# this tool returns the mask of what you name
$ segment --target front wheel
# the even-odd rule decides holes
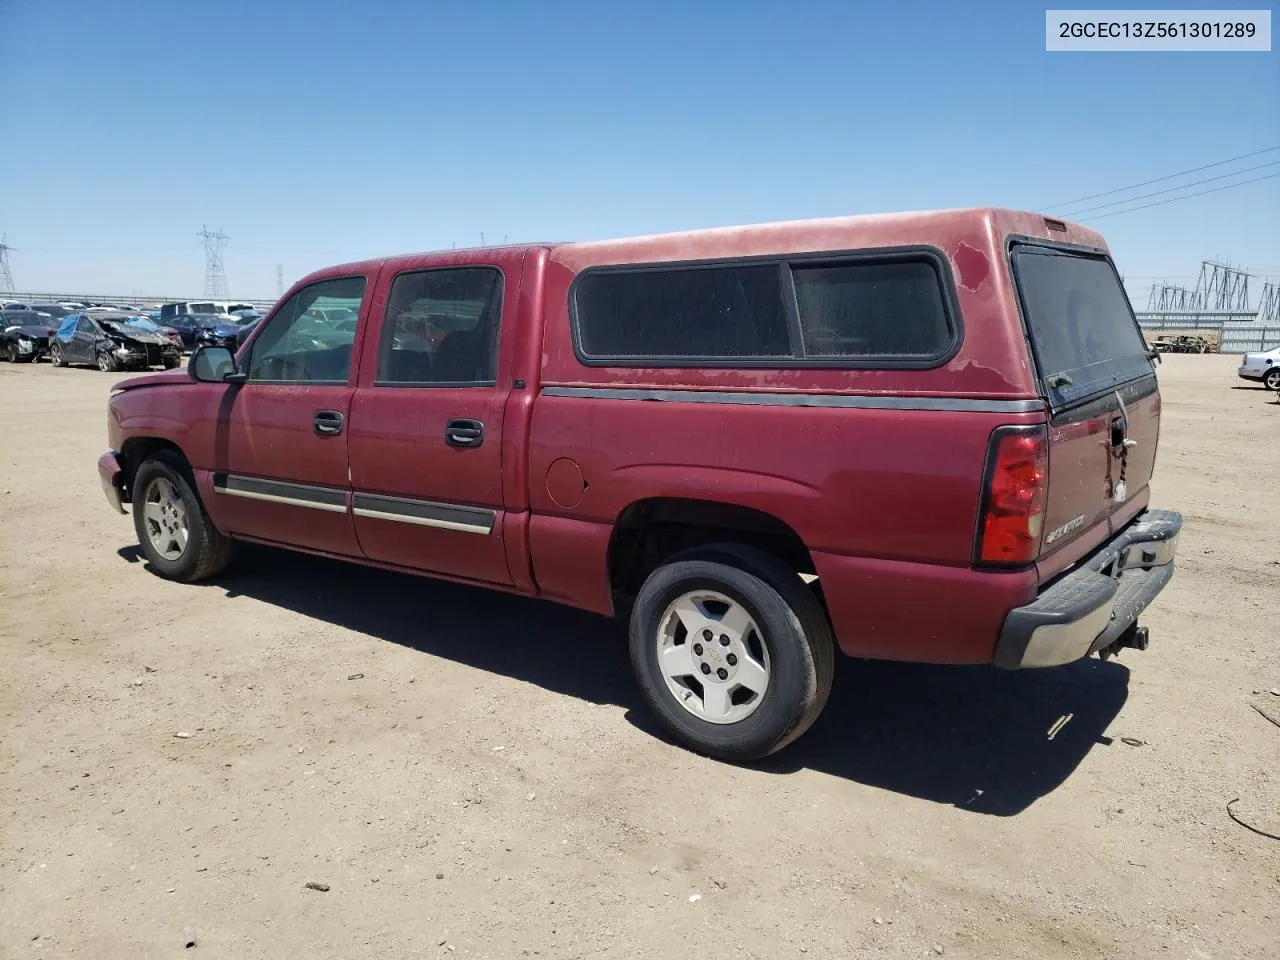
[[[5,356],[8,361],[12,363],[15,363],[19,362],[19,354],[17,344],[13,342],[7,344],[5,351]]]
[[[143,554],[156,572],[167,579],[192,582],[214,576],[225,568],[230,558],[232,540],[218,531],[211,521],[191,483],[185,463],[175,454],[161,452],[143,462],[136,472],[132,485],[133,514],[136,534]]]
[[[826,613],[815,595],[793,570],[773,556],[750,547],[724,543],[681,554],[652,573],[637,595],[630,622],[630,650],[633,669],[647,702],[662,726],[680,743],[700,753],[733,762],[753,761],[778,751],[803,734],[820,715],[829,696],[834,670],[834,640]]]
[[[1263,384],[1266,389],[1273,391],[1280,391],[1280,367],[1274,367],[1268,370],[1263,379]]]
[[[110,351],[101,351],[98,355],[98,366],[101,371],[109,373],[119,370],[119,363],[116,357]]]
[[[50,355],[52,362],[55,367],[63,367],[68,366],[60,345],[55,343],[51,348]]]
[[[165,357],[162,361],[163,369],[168,370],[177,368],[180,364],[180,359],[176,357]]]

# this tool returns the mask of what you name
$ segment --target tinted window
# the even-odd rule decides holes
[[[401,274],[393,281],[380,341],[377,383],[490,383],[496,380],[496,348],[502,301],[502,274],[494,268],[479,267],[423,271]]]
[[[882,357],[927,358],[944,353],[954,340],[936,267],[926,261],[848,263],[829,265],[794,265],[793,274],[805,355],[812,357]]]
[[[574,299],[580,349],[586,356],[596,358],[711,358],[790,357],[792,353],[782,295],[780,272],[777,264],[709,267],[586,273],[577,281]]]
[[[365,277],[355,277],[322,281],[300,290],[275,313],[267,327],[254,343],[248,371],[250,380],[299,382],[345,383],[348,378],[358,316],[365,288]]]
[[[1089,396],[1148,373],[1153,369],[1126,295],[1110,262],[1103,258],[1080,256],[1042,248],[1023,246],[1015,249],[1013,263],[1037,364],[1052,403],[1056,406]]]

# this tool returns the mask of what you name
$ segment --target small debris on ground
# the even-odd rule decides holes
[[[192,733],[185,731],[175,731],[172,736],[179,739],[188,739],[192,737]]]
[[[649,869],[649,875],[654,875],[658,873],[659,868],[656,866],[654,866]]]
[[[436,880],[440,880],[444,879],[444,873],[442,872],[437,872],[436,875]]]
[[[725,880],[721,878],[713,878],[713,883],[717,888],[722,889],[726,889],[727,884]]]
[[[1269,693],[1274,696],[1280,697],[1280,688],[1272,688]]]
[[[1141,746],[1145,745],[1145,741],[1132,737],[1121,737],[1121,742],[1131,746]]]
[[[183,929],[182,938],[185,948],[189,949],[197,946],[197,940],[195,932],[191,927]]]
[[[331,886],[326,883],[312,881],[305,884],[305,888],[321,892],[329,892]]]
[[[500,752],[505,750],[505,745],[497,745],[492,748],[493,752]]]
[[[688,903],[695,903],[701,899],[701,894],[694,894],[688,897]]]
[[[144,666],[144,671],[149,674],[158,672],[156,668],[149,666]]]
[[[348,675],[347,680],[351,681],[354,680],[363,679],[365,675],[362,673],[355,673]]]
[[[527,795],[526,800],[529,801],[533,801],[536,797],[536,793],[532,793],[532,792]]]
[[[873,923],[877,925],[881,925],[885,922],[881,916],[874,916]]]
[[[934,944],[932,948],[934,952],[938,955],[942,955],[944,952],[944,948],[939,944]]]

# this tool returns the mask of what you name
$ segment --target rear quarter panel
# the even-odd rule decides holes
[[[1044,414],[656,401],[549,395],[546,388],[642,388],[728,392],[936,398],[1039,399],[1003,253],[1004,235],[1035,228],[1031,220],[1008,223],[999,214],[971,214],[882,223],[860,217],[832,236],[831,226],[772,239],[766,251],[746,233],[709,243],[697,235],[668,253],[643,242],[600,250],[591,245],[553,251],[546,279],[546,326],[542,364],[542,393],[535,404],[529,454],[532,556],[538,585],[546,594],[604,612],[609,608],[606,553],[613,524],[628,504],[650,497],[676,497],[733,503],[767,512],[786,523],[806,542],[816,562],[843,650],[857,655],[954,662],[988,662],[1005,611],[1035,595],[1035,570],[994,576],[970,568],[980,490],[990,433],[1002,424],[1043,422]],[[861,369],[857,370],[653,368],[583,365],[573,349],[567,303],[575,273],[593,264],[715,258],[726,256],[927,244],[943,253],[951,272],[963,325],[963,343],[949,362],[929,370]],[[551,497],[547,481],[552,464],[565,458],[577,464],[587,485],[580,501],[568,508]]]

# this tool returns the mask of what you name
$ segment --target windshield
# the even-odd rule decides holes
[[[212,302],[191,302],[189,305],[189,312],[194,313],[225,313],[224,309],[219,305]]]
[[[1037,365],[1052,405],[1058,407],[1094,395],[1152,372],[1152,363],[1125,292],[1109,259],[1026,244],[1014,247],[1013,264]]]

